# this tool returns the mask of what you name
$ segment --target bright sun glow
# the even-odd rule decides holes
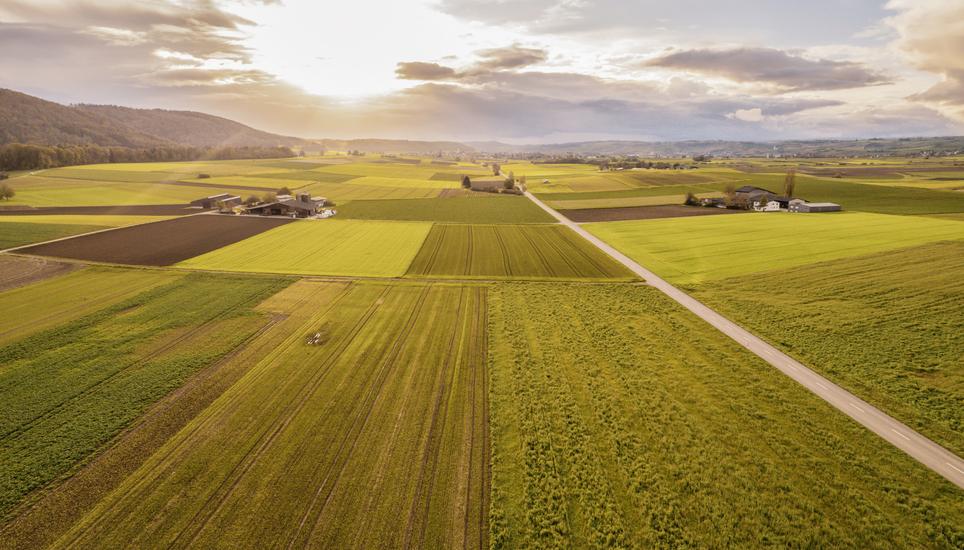
[[[429,2],[399,2],[372,0],[359,0],[348,2],[315,2],[308,0],[291,0],[283,6],[248,5],[239,7],[235,12],[259,23],[244,44],[251,49],[255,66],[305,90],[320,95],[350,99],[387,93],[412,86],[417,82],[396,79],[395,66],[400,61],[440,60],[448,55],[464,58],[478,48],[503,44],[509,37],[487,32],[483,43],[473,35],[473,26],[431,9]]]

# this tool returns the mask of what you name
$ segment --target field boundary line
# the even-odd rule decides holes
[[[650,285],[663,293],[802,386],[920,463],[964,490],[964,460],[948,450],[802,364],[780,350],[663,279],[548,206],[526,190],[525,195],[537,205],[604,252],[644,279]],[[901,438],[896,432],[906,435]]]

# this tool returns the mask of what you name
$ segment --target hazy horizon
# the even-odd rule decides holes
[[[253,2],[161,1],[121,4],[99,0],[74,2],[9,0],[0,4],[0,47],[9,54],[0,59],[0,86],[63,103],[89,103],[200,111],[229,118],[262,130],[305,138],[494,141],[522,145],[601,140],[643,141],[844,139],[964,135],[964,64],[957,52],[964,51],[964,4],[938,1],[817,1],[806,6],[743,1],[708,7],[696,2],[534,1],[529,2],[462,0],[395,2],[362,1],[324,6],[301,0]]]

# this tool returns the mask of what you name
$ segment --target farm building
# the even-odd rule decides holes
[[[258,215],[271,216],[301,217],[302,218],[315,216],[326,203],[327,199],[320,197],[311,197],[307,194],[299,194],[297,198],[286,198],[263,204],[250,207],[246,209],[246,213]]]
[[[242,203],[241,197],[225,193],[204,197],[190,202],[191,206],[199,206],[202,208],[209,209],[218,205],[219,203],[228,208],[239,205]]]
[[[812,203],[807,202],[801,199],[793,199],[789,204],[788,210],[791,212],[799,212],[803,213],[812,212],[833,212],[842,210],[841,206],[838,204],[826,202]]]
[[[780,208],[788,208],[791,198],[786,196],[782,196],[766,189],[753,186],[742,186],[734,191],[735,201],[749,205],[755,205],[755,203],[762,203],[761,211],[767,211],[765,205],[773,201],[777,202]]]

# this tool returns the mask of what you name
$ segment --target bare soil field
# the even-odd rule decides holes
[[[561,214],[578,223],[668,218],[742,213],[746,211],[715,208],[696,207],[677,205],[657,205],[651,206],[561,210]]]
[[[113,263],[159,266],[171,265],[247,238],[291,221],[287,219],[212,215],[199,215],[134,226],[29,247],[19,250],[25,254],[59,257]]]
[[[0,209],[0,215],[75,215],[79,214],[90,215],[135,215],[158,216],[171,216],[192,214],[200,212],[197,208],[192,208],[187,204],[172,204],[170,205],[147,205],[81,206],[42,207],[36,208],[25,206],[17,208],[6,208]]]
[[[70,272],[83,266],[80,264],[57,262],[43,258],[0,255],[0,291],[20,287],[43,279]]]

